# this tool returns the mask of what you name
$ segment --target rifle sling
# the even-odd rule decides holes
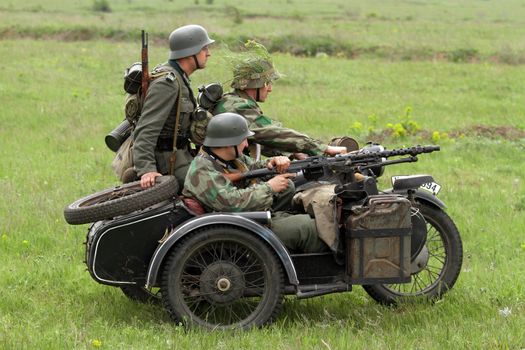
[[[175,124],[174,130],[173,147],[172,153],[169,160],[170,165],[169,168],[169,174],[174,176],[175,172],[175,167],[177,147],[177,143],[176,141],[178,136],[178,132],[180,123],[180,109],[181,99],[182,87],[181,83],[177,74],[173,74],[176,78],[178,84],[179,90],[176,104],[177,104]]]

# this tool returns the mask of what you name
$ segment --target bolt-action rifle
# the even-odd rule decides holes
[[[420,145],[404,148],[389,150],[384,150],[382,146],[375,145],[349,153],[337,155],[333,157],[327,156],[315,156],[300,160],[291,162],[287,172],[290,173],[299,173],[301,170],[307,179],[316,179],[335,171],[351,174],[355,172],[361,172],[367,169],[376,169],[386,165],[417,161],[417,154],[428,153],[441,150],[439,146],[420,146]],[[245,179],[259,178],[269,176],[278,175],[277,170],[264,168],[240,173],[236,173],[224,174],[230,181],[235,182]],[[406,155],[410,156],[405,158],[390,160],[386,160],[387,158]],[[379,176],[379,174],[374,175]]]
[[[141,90],[141,96],[142,102],[144,101],[147,91],[149,84],[149,78],[148,55],[148,34],[142,29],[142,37],[141,60],[142,71]]]

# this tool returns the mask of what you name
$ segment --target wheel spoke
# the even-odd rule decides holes
[[[282,271],[274,254],[259,238],[251,236],[243,230],[231,227],[221,226],[214,229],[199,229],[207,234],[200,235],[196,232],[190,237],[184,238],[171,255],[162,285],[167,291],[163,296],[165,305],[169,308],[172,318],[189,322],[213,329],[248,327],[255,324],[259,325],[267,322],[271,314],[271,309],[276,307],[275,302],[268,302],[267,299],[274,291],[279,299],[278,306],[282,298]],[[280,271],[276,275],[271,271]]]

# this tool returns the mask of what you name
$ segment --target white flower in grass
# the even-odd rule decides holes
[[[504,317],[506,317],[510,316],[512,312],[511,308],[507,307],[503,307],[505,308],[499,310],[499,314]]]

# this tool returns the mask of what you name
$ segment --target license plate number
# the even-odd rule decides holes
[[[437,195],[441,189],[441,185],[435,182],[427,182],[429,183],[422,184],[420,187],[420,189],[433,193],[435,195]],[[394,176],[390,179],[392,180],[392,185],[394,185],[395,181],[398,179],[404,178],[406,176]]]
[[[434,194],[435,195],[437,195],[441,189],[441,187],[438,183],[434,182],[431,182],[423,184],[419,187],[422,189],[430,192]]]

